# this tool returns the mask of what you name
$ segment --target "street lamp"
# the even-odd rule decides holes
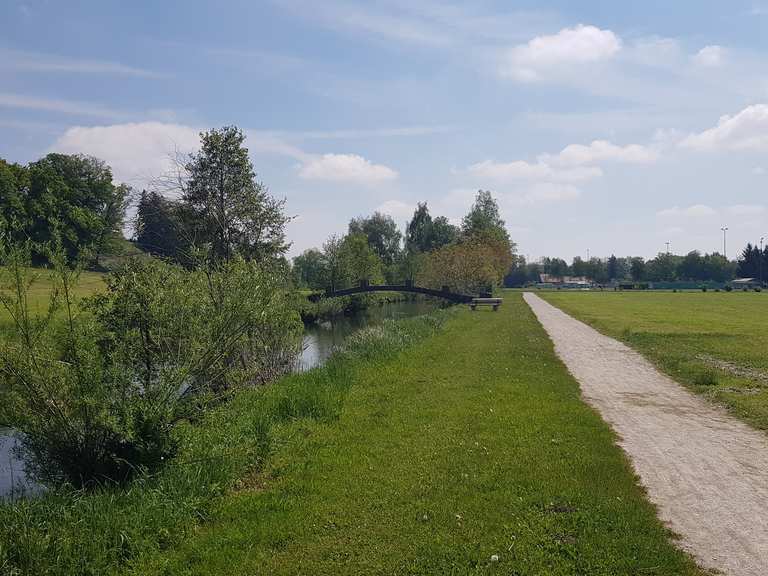
[[[759,283],[762,288],[763,282],[762,265],[764,256],[763,251],[763,247],[764,237],[760,237],[760,249],[758,261],[759,273]]]
[[[670,241],[668,241],[664,244],[666,244],[666,254],[669,255],[670,251]]]
[[[721,230],[723,233],[723,255],[726,259],[727,261],[727,250],[726,237],[727,231],[730,229],[727,227],[722,227]]]

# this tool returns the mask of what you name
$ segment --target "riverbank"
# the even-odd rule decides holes
[[[367,574],[504,573],[531,574],[699,574],[690,559],[674,547],[668,531],[660,524],[607,425],[581,399],[577,384],[554,355],[551,343],[518,294],[509,294],[499,312],[458,310],[383,325],[351,336],[348,351],[333,357],[325,366],[243,394],[198,425],[182,429],[182,455],[159,476],[138,482],[125,492],[106,490],[82,497],[62,493],[0,509],[0,568],[12,574],[116,573],[153,574]]]
[[[386,574],[499,573],[532,574],[699,574],[689,557],[675,548],[605,423],[582,402],[577,384],[554,355],[552,345],[518,294],[508,296],[500,312],[459,310],[441,331],[392,357],[360,365],[336,419],[296,419],[279,427],[268,459],[219,500],[207,522],[181,544],[145,557],[133,567],[136,574]]]
[[[125,489],[107,486],[92,492],[52,490],[38,498],[0,504],[0,574],[20,575],[67,574],[119,574],[191,538],[204,522],[214,517],[219,500],[242,486],[243,479],[258,473],[283,440],[284,431],[297,422],[328,422],[336,419],[345,397],[362,369],[382,364],[402,350],[435,333],[451,313],[439,312],[432,315],[385,323],[369,330],[360,331],[349,338],[346,345],[323,366],[301,374],[290,375],[269,386],[245,390],[197,424],[188,423],[178,427],[179,455],[157,475],[137,479]]]

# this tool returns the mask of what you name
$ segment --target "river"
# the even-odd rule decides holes
[[[435,302],[420,300],[384,304],[361,311],[352,316],[342,316],[305,327],[303,341],[303,349],[297,359],[296,370],[305,371],[321,365],[349,335],[365,327],[380,324],[386,319],[396,319],[420,315],[433,311],[436,307]],[[13,448],[16,442],[9,430],[0,428],[0,499],[15,492],[32,493],[40,489],[27,479],[24,472],[24,463],[15,454]]]

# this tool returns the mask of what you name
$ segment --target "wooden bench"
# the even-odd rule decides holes
[[[477,306],[493,306],[493,311],[497,311],[503,300],[502,298],[484,298],[478,297],[472,299],[470,303],[470,307],[472,311],[476,310]]]

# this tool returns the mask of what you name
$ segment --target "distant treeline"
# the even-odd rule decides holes
[[[406,227],[404,238],[392,217],[377,212],[370,216],[351,219],[346,235],[330,237],[321,248],[308,249],[293,259],[293,275],[298,286],[315,290],[336,289],[352,286],[363,280],[373,283],[402,283],[410,281],[422,286],[438,288],[446,286],[454,290],[475,293],[499,287],[514,261],[515,245],[509,237],[495,200],[489,192],[480,190],[477,194],[474,204],[459,226],[452,225],[445,216],[432,217],[426,203],[419,203]]]
[[[599,284],[605,284],[616,281],[655,282],[686,281],[699,281],[726,282],[738,277],[757,278],[768,275],[768,247],[762,251],[756,246],[748,244],[735,262],[718,253],[702,254],[698,251],[692,251],[685,255],[661,253],[652,259],[646,260],[640,257],[617,257],[613,255],[608,258],[592,258],[587,261],[575,256],[570,265],[563,259],[546,257],[537,262],[526,262],[524,258],[518,257],[505,279],[505,285],[510,287],[539,282],[542,273],[557,277],[567,276],[584,277]]]

